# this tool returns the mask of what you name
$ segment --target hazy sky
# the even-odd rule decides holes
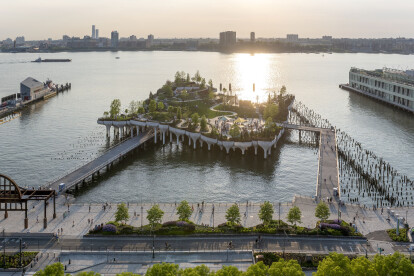
[[[100,31],[100,36],[109,37],[112,30],[118,30],[122,38],[134,34],[138,37],[143,37],[151,33],[158,37],[213,37],[217,38],[220,31],[235,30],[238,37],[248,37],[251,31],[256,31],[256,37],[283,37],[288,33],[297,33],[301,37],[319,37],[323,35],[330,35],[337,37],[414,37],[414,0],[202,0],[37,0],[0,0],[0,40],[10,37],[14,38],[23,34],[27,39],[61,38],[63,34],[75,36],[91,35],[91,25],[95,24]]]

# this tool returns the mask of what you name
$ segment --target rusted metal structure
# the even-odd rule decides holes
[[[7,219],[9,211],[25,211],[24,228],[27,229],[28,227],[28,201],[44,201],[44,218],[43,220],[44,228],[47,228],[47,207],[49,199],[53,198],[53,218],[56,218],[56,194],[55,190],[43,190],[27,189],[20,187],[9,177],[0,173],[0,211],[4,211],[4,218]]]

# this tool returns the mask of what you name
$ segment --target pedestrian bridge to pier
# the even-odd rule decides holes
[[[154,137],[154,133],[151,129],[138,134],[137,136],[132,137],[125,141],[111,148],[106,152],[102,155],[88,163],[76,169],[70,173],[46,185],[46,188],[50,188],[54,190],[59,191],[59,183],[65,183],[64,191],[65,191],[76,186],[78,184],[82,182],[89,177],[93,176],[95,174],[99,174],[99,171],[110,165],[115,161],[122,158],[131,151],[143,144]]]
[[[337,199],[334,195],[334,188],[337,188],[338,196],[340,192],[340,185],[338,168],[338,156],[336,138],[336,133],[335,129],[327,128],[321,128],[309,126],[290,124],[284,123],[282,127],[302,131],[309,131],[318,133],[320,137],[319,142],[318,171],[317,179],[316,196],[319,199],[324,199],[328,198]]]

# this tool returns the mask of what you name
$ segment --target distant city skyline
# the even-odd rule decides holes
[[[118,30],[120,37],[138,36],[145,37],[149,32],[160,38],[218,38],[219,33],[226,30],[237,31],[237,38],[250,38],[250,32],[255,32],[257,38],[285,37],[288,33],[299,34],[299,37],[320,37],[327,34],[336,37],[362,38],[414,37],[414,30],[412,26],[412,12],[414,8],[414,1],[404,0],[387,1],[383,0],[363,0],[334,1],[318,0],[311,1],[299,0],[288,1],[272,0],[259,0],[254,2],[245,0],[229,0],[225,1],[213,0],[194,3],[194,1],[180,0],[169,2],[158,0],[147,1],[120,0],[116,2],[105,0],[83,0],[61,1],[41,0],[37,1],[18,0],[7,2],[0,11],[0,25],[7,26],[0,29],[0,40],[24,35],[26,40],[61,39],[62,35],[77,36],[91,35],[91,25],[99,26],[99,36],[110,37],[112,31]],[[44,20],[33,19],[34,15],[44,15]]]

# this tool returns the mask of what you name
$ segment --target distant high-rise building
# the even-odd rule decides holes
[[[321,39],[326,40],[332,40],[332,36],[328,36],[326,35],[321,37],[323,38]]]
[[[91,36],[93,39],[96,38],[95,25],[92,25],[92,36]]]
[[[251,42],[255,42],[255,32],[251,32],[250,35],[250,40]]]
[[[299,38],[298,39],[298,34],[287,34],[287,35],[286,37],[288,42],[297,42]]]
[[[96,39],[99,39],[99,29],[96,29],[95,36]]]
[[[111,34],[111,46],[112,48],[116,48],[118,47],[119,37],[119,33],[116,31],[112,31]]]
[[[19,36],[21,37],[16,37],[16,45],[21,45],[25,43],[25,39],[24,36]]]
[[[137,41],[137,37],[134,35],[132,35],[128,38],[132,41]]]
[[[151,47],[154,41],[154,35],[151,34],[149,35],[148,36],[147,42],[149,43],[147,43],[148,47]]]
[[[220,45],[223,46],[228,46],[235,45],[236,43],[236,32],[232,31],[227,31],[225,32],[221,32],[220,35]]]

